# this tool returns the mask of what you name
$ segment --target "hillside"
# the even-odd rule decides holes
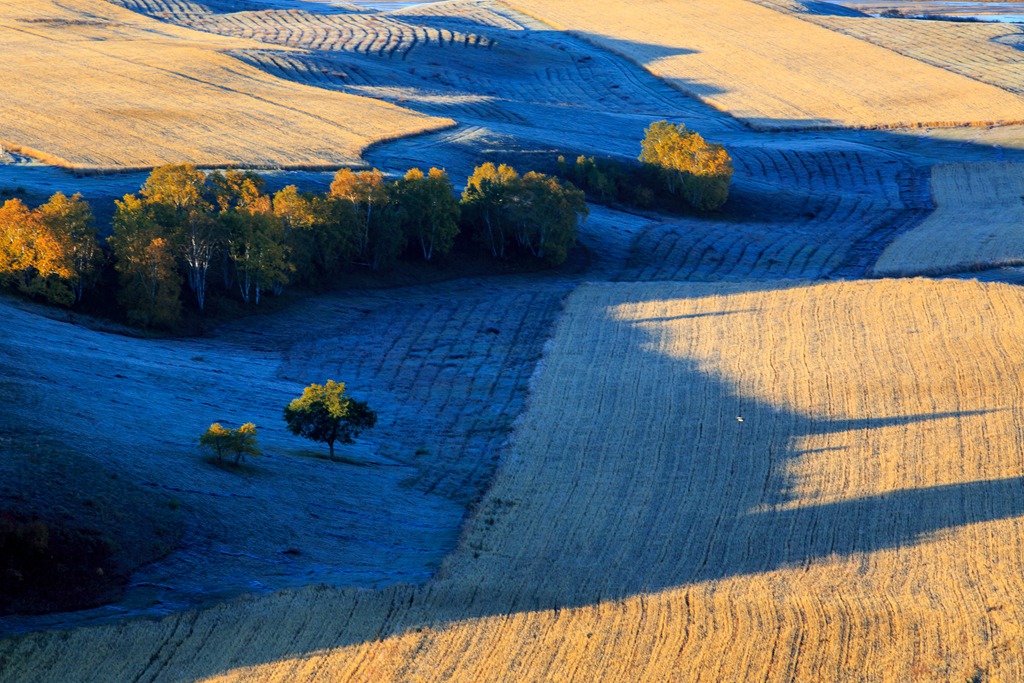
[[[572,296],[544,361],[508,461],[437,580],[422,588],[400,586],[376,592],[312,589],[251,600],[164,619],[3,641],[3,680],[79,679],[86,670],[97,680],[424,680],[443,673],[448,680],[767,680],[961,680],[983,669],[992,680],[1017,680],[1024,672],[1019,647],[1024,585],[1018,570],[1024,548],[1020,373],[1024,339],[1017,321],[1024,312],[1024,295],[1010,285],[912,280],[811,285],[613,285],[584,287]]]

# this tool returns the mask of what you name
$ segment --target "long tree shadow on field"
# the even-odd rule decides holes
[[[142,676],[158,680],[204,677],[248,666],[314,657],[332,649],[479,618],[529,611],[573,608],[732,577],[759,574],[914,545],[965,526],[1024,515],[1024,476],[900,488],[821,502],[798,492],[791,465],[808,456],[838,461],[859,454],[852,467],[871,467],[874,459],[899,456],[900,440],[885,440],[884,430],[917,428],[952,420],[964,425],[1020,406],[893,415],[871,406],[865,414],[814,417],[758,397],[747,385],[691,358],[668,356],[656,346],[660,331],[669,326],[708,326],[684,330],[685,334],[711,333],[730,318],[742,330],[754,323],[772,324],[772,312],[756,308],[706,308],[690,315],[610,318],[596,337],[565,342],[550,355],[509,463],[471,522],[462,544],[429,586],[392,586],[375,592],[321,589],[290,596],[267,596],[186,617],[188,632],[215,631],[227,622],[247,633],[244,639],[209,639],[195,659],[176,661],[174,651],[152,659]],[[759,286],[733,286],[729,292],[797,289],[806,285],[767,282]],[[587,344],[612,332],[624,341],[611,348]],[[621,362],[610,363],[601,353],[621,353]],[[557,366],[566,363],[577,371],[567,374]],[[111,642],[111,657],[117,659],[117,642]],[[725,343],[720,356],[736,352]],[[961,448],[955,439],[943,447]],[[311,613],[296,620],[295,611]]]
[[[881,459],[900,461],[902,454],[889,438],[895,429],[935,440],[942,422],[984,420],[1010,408],[946,410],[900,415],[875,407],[878,413],[817,418],[766,401],[689,358],[669,358],[659,351],[657,337],[668,325],[706,325],[711,331],[723,316],[736,318],[737,329],[747,329],[751,318],[771,325],[769,314],[754,310],[714,310],[684,316],[650,317],[620,322],[633,326],[631,347],[648,358],[628,368],[594,357],[581,363],[599,368],[584,370],[596,395],[561,394],[564,405],[540,404],[568,416],[546,424],[571,434],[539,440],[528,434],[528,457],[540,457],[550,449],[579,461],[570,478],[559,478],[559,457],[550,455],[550,472],[526,487],[554,499],[517,500],[508,517],[538,515],[547,521],[547,533],[509,545],[490,542],[488,533],[468,536],[492,569],[473,591],[491,591],[489,601],[522,610],[569,607],[730,577],[810,565],[818,560],[908,546],[961,526],[1024,515],[1024,476],[916,487],[908,483],[883,492],[816,501],[814,471],[794,474],[793,463],[807,456],[841,470],[842,459],[857,457],[850,467],[875,468]],[[595,536],[587,532],[589,520],[610,519]],[[496,534],[509,533],[517,524],[512,520]],[[946,446],[954,452],[963,446],[954,440]],[[809,438],[818,448],[804,448]],[[500,485],[494,495],[507,495]],[[736,353],[725,346],[722,355]],[[596,463],[616,463],[607,469]]]

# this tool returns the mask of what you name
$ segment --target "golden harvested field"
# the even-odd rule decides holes
[[[0,144],[56,164],[81,169],[118,169],[187,161],[202,165],[242,165],[250,167],[333,167],[358,161],[362,149],[374,142],[445,127],[452,121],[423,115],[380,101],[318,89],[280,79],[229,56],[226,51],[263,47],[260,43],[198,32],[159,22],[99,0],[0,0],[0,46],[5,72],[17,76],[5,79],[0,106]]]
[[[62,633],[39,634],[0,642],[0,681],[18,680],[493,681],[501,680],[962,681],[980,671],[988,682],[1024,679],[1024,432],[1024,328],[1024,295],[1018,287],[962,281],[879,281],[820,283],[585,285],[569,298],[503,470],[436,580],[423,587],[394,586],[378,592],[313,588],[223,605],[201,612]]]
[[[956,163],[933,167],[931,185],[937,209],[916,228],[899,236],[885,249],[873,269],[876,275],[905,275],[961,272],[993,267],[1024,264],[1024,180],[1024,164],[1006,163]]]
[[[1024,94],[1024,35],[1012,25],[980,22],[927,21],[885,18],[836,16],[824,13],[816,14],[803,11],[800,17],[827,28],[889,49],[912,58],[1018,94]]]
[[[690,94],[763,130],[833,127],[886,128],[909,126],[973,124],[1024,121],[1024,100],[1010,93],[813,24],[745,0],[654,0],[640,3],[611,0],[570,4],[559,0],[511,0],[514,7],[627,57]]]

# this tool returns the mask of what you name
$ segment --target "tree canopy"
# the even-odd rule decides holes
[[[255,423],[246,423],[235,429],[226,428],[219,423],[213,423],[199,438],[200,445],[213,451],[216,455],[219,462],[226,456],[234,455],[234,463],[238,464],[247,457],[259,457],[263,454],[257,443],[257,429]]]
[[[521,177],[511,166],[486,163],[477,167],[467,182],[463,197],[468,222],[474,226],[477,239],[489,249],[493,256],[501,258],[516,247],[529,254],[555,265],[565,262],[569,249],[575,244],[579,225],[589,213],[584,194],[570,183],[561,183],[557,179],[540,173],[530,172]]]
[[[706,142],[698,132],[688,130],[683,124],[672,124],[665,120],[652,123],[646,130],[639,160],[658,169],[668,191],[680,194],[688,204],[700,210],[712,210],[720,207],[727,201],[733,170],[731,157],[722,145]]]
[[[335,458],[335,443],[351,444],[362,431],[373,427],[377,420],[376,413],[365,403],[347,396],[345,383],[328,380],[324,385],[312,384],[306,387],[301,396],[292,400],[284,410],[284,418],[289,429],[293,434],[328,445],[331,459]]]

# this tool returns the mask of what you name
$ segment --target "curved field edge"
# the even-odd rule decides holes
[[[1019,680],[1024,673],[1024,580],[1017,569],[1024,560],[1024,394],[1016,380],[1024,369],[1024,293],[1013,286],[960,281],[880,280],[836,283],[635,284],[583,286],[569,299],[503,469],[438,578],[424,587],[395,586],[379,591],[309,589],[253,599],[165,619],[11,639],[0,643],[0,680],[423,680],[563,680],[962,680],[982,670],[990,680]]]
[[[559,30],[567,31],[621,55],[692,96],[749,124],[753,129],[774,131],[840,128],[874,129],[1005,125],[1024,121],[1024,100],[1001,89],[912,59],[872,44],[744,0],[698,0],[682,6],[663,0],[638,5],[612,0],[570,6],[553,0],[511,0],[508,5]],[[750,25],[759,27],[758,41],[747,40]]]
[[[6,146],[63,167],[91,171],[140,169],[184,160],[203,166],[243,166],[257,168],[327,169],[358,162],[362,151],[371,143],[454,126],[452,119],[432,117],[377,100],[315,88],[275,77],[225,53],[266,47],[255,41],[218,36],[170,25],[98,0],[4,2],[0,2],[0,52],[8,69],[19,77],[5,84],[0,114],[6,123],[0,136]]]
[[[875,276],[900,276],[971,272],[986,269],[1024,264],[1024,237],[1020,228],[1024,223],[1024,164],[1000,162],[987,163],[956,163],[935,166],[932,171],[931,186],[937,209],[916,228],[898,236],[882,253],[873,267]]]

